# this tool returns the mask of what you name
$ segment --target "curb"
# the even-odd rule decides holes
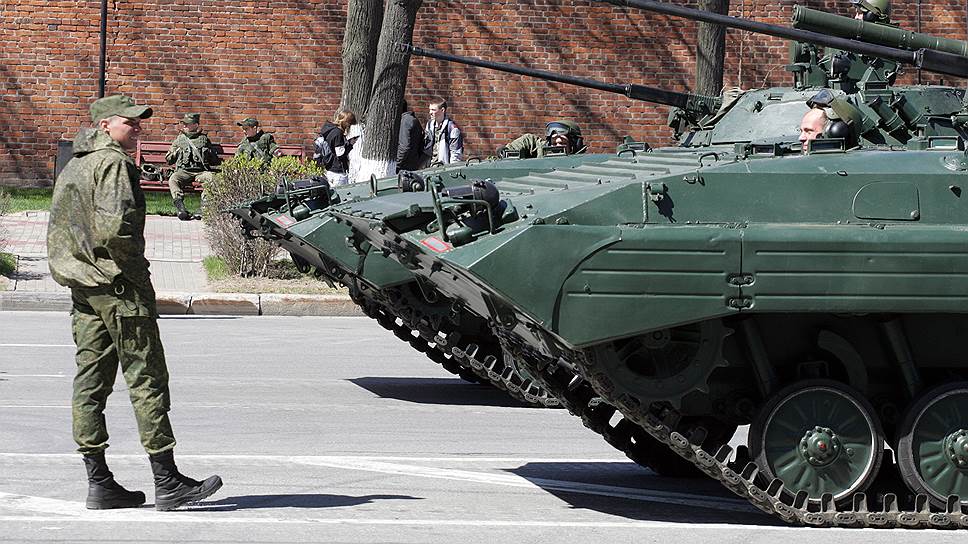
[[[364,315],[347,295],[248,294],[240,293],[199,293],[161,292],[156,295],[158,312],[162,315],[304,316],[360,316]],[[8,291],[0,293],[0,311],[50,311],[65,312],[71,310],[71,297],[69,292],[29,292]]]

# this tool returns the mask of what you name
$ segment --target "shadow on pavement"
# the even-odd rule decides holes
[[[508,471],[522,477],[577,509],[586,509],[636,520],[690,523],[714,523],[771,526],[785,526],[783,523],[757,511],[754,507],[722,487],[719,483],[707,478],[671,478],[658,476],[650,470],[630,462],[532,462]]]
[[[203,504],[205,511],[231,511],[251,509],[278,508],[326,508],[356,506],[370,503],[379,500],[423,500],[417,497],[402,495],[369,495],[357,497],[341,495],[317,494],[281,494],[279,495],[256,495],[229,497],[212,502],[207,502]]]
[[[363,377],[350,379],[349,381],[381,397],[422,404],[456,405],[463,406],[483,406],[527,408],[526,404],[517,401],[505,393],[489,385],[473,384],[459,378],[417,378],[395,377]]]
[[[164,320],[236,320],[246,316],[230,315],[219,315],[197,314],[175,315],[170,314],[166,315],[164,314],[158,317]]]
[[[41,280],[49,275],[45,264],[42,269],[37,268],[39,263],[45,262],[47,259],[44,257],[31,257],[19,256],[15,272],[11,275],[11,279],[18,282],[29,281],[36,281]]]

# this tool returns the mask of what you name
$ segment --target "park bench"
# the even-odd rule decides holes
[[[165,156],[170,147],[171,142],[139,140],[135,155],[135,163],[142,171],[141,188],[147,191],[169,191],[167,180],[173,167],[167,164]],[[219,157],[224,161],[234,156],[238,148],[238,144],[215,144],[215,149]],[[282,156],[294,156],[302,160],[304,156],[304,147],[296,145],[279,145]],[[196,192],[201,192],[201,184],[194,183],[192,190]]]

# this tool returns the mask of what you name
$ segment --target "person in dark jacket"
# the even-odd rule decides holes
[[[398,171],[403,170],[413,171],[421,168],[425,159],[423,151],[424,141],[424,131],[414,112],[409,109],[407,102],[403,100],[402,107],[402,113],[399,132],[399,140],[396,159]]]
[[[349,169],[349,153],[352,145],[347,141],[346,135],[350,126],[356,124],[356,116],[351,110],[341,109],[335,115],[332,122],[327,121],[321,129],[318,136],[314,142],[315,151],[313,157],[318,165],[325,168],[327,178],[331,185],[343,185],[349,183],[348,173]]]

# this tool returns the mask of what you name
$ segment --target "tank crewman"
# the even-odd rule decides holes
[[[808,149],[808,142],[816,139],[822,135],[825,127],[829,121],[823,108],[811,108],[802,118],[800,126],[800,135],[799,140],[801,143],[802,152],[806,153]]]
[[[890,24],[890,0],[851,0],[851,3],[855,5],[857,12],[854,18],[868,22],[874,22],[884,24]]]
[[[173,450],[176,443],[168,416],[170,406],[169,377],[157,322],[156,300],[145,255],[145,197],[139,184],[140,172],[129,153],[136,147],[142,121],[152,116],[152,109],[120,94],[98,99],[89,108],[94,127],[81,130],[74,141],[73,156],[58,177],[52,197],[47,238],[49,266],[54,281],[71,289],[73,338],[76,345],[76,375],[73,382],[72,417],[73,436],[86,467],[89,485],[86,506],[90,509],[140,507],[145,501],[144,493],[125,489],[115,481],[105,459],[108,435],[103,413],[120,367],[126,382],[140,437],[154,473],[156,510],[169,510],[208,497],[222,486],[221,478],[213,476],[200,483],[181,474],[174,463]]]
[[[585,152],[586,150],[579,126],[574,122],[566,120],[557,120],[549,122],[546,126],[545,137],[541,137],[532,133],[524,134],[498,150],[498,155],[502,157],[515,156],[522,158],[530,158],[576,154]]]
[[[806,105],[810,108],[801,120],[800,129],[800,139],[802,151],[806,153],[809,146],[808,142],[819,138],[830,139],[843,139],[847,150],[858,145],[858,130],[862,123],[862,116],[860,111],[843,98],[837,96],[829,89],[823,89],[809,99]]]
[[[238,144],[238,148],[236,152],[236,156],[245,156],[261,160],[266,163],[270,162],[273,157],[279,156],[280,152],[279,147],[275,141],[273,135],[262,130],[257,119],[249,117],[237,122],[237,126],[241,127],[245,135],[242,141]]]
[[[200,113],[185,114],[180,122],[180,133],[173,142],[166,156],[166,161],[175,167],[168,181],[173,203],[178,213],[178,218],[182,220],[190,220],[195,216],[188,211],[184,204],[184,193],[186,188],[191,188],[193,182],[198,181],[203,185],[214,178],[213,168],[219,164],[219,158],[212,143],[204,132],[200,132]]]

